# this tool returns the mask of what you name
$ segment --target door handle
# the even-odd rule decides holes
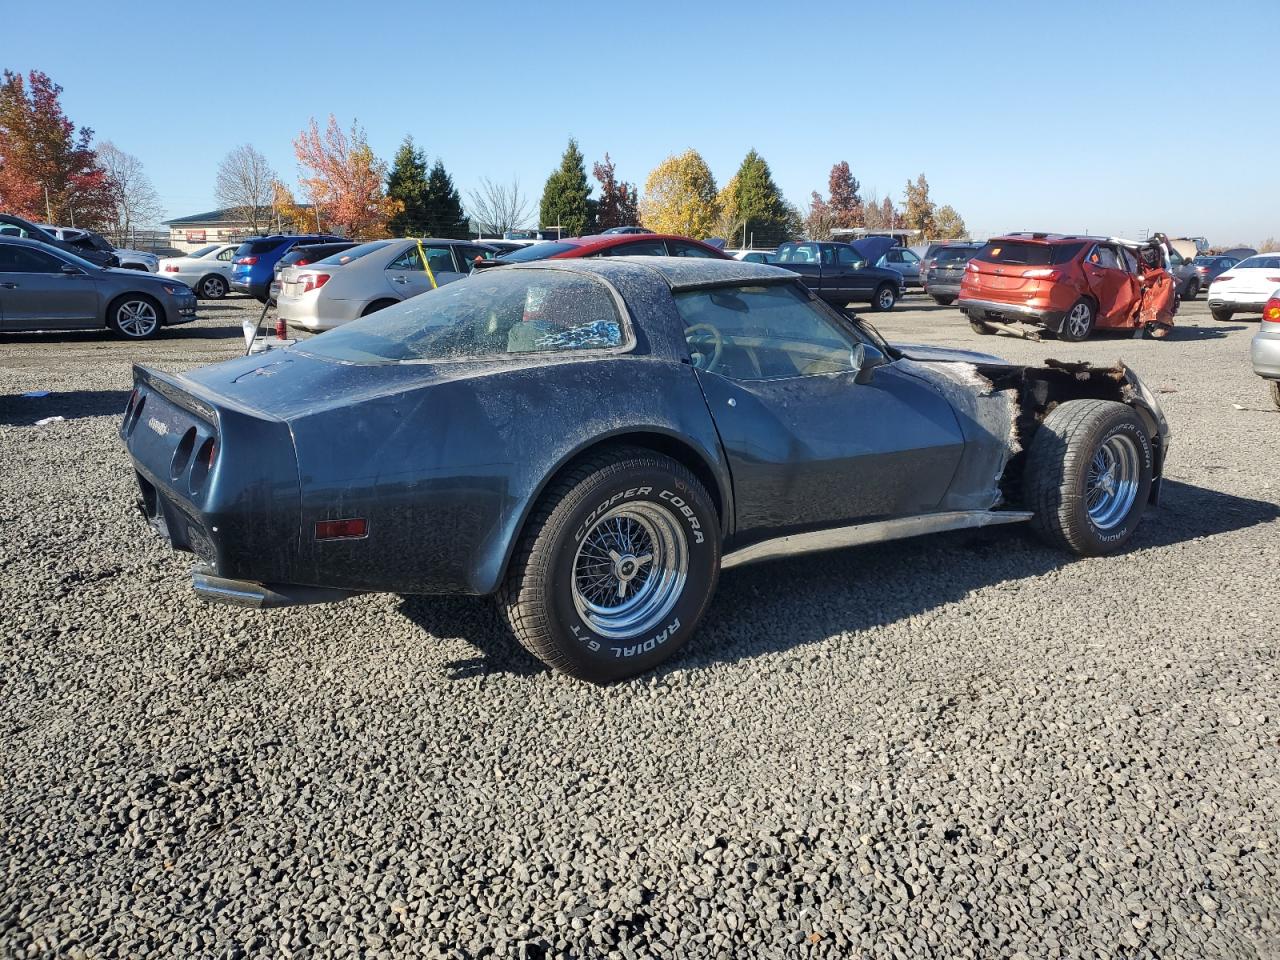
[[[19,285],[15,282],[0,282],[0,288],[12,289],[16,289]]]
[[[397,276],[392,279],[396,282],[402,284],[408,284],[408,279],[404,276]]]

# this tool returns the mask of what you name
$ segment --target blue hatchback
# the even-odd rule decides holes
[[[314,235],[278,235],[252,238],[245,241],[235,251],[230,285],[233,290],[250,295],[264,303],[268,300],[274,265],[288,250],[297,245],[343,241],[339,236],[318,234]]]

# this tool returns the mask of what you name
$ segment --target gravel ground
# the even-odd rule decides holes
[[[1007,528],[860,549],[727,572],[703,630],[673,664],[604,690],[542,671],[506,637],[486,601],[369,596],[338,606],[255,613],[205,605],[188,591],[188,560],[166,550],[133,512],[135,486],[115,429],[135,358],[177,371],[237,353],[244,300],[202,307],[204,321],[137,347],[98,334],[0,339],[0,844],[0,957],[179,957],[1280,957],[1280,682],[1276,572],[1280,567],[1280,418],[1246,362],[1252,322],[1215,323],[1192,303],[1171,342],[1107,339],[1076,346],[973,336],[958,313],[913,299],[879,323],[894,338],[992,349],[1012,358],[1128,359],[1160,393],[1175,432],[1165,497],[1124,556],[1073,561]]]

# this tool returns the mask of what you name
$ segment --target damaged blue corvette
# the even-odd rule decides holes
[[[496,595],[517,639],[545,663],[599,683],[635,674],[673,655],[698,627],[722,568],[799,553],[955,529],[1027,521],[1049,542],[1080,555],[1121,549],[1157,495],[1170,434],[1156,399],[1129,369],[1058,363],[1027,367],[969,352],[892,346],[869,325],[825,306],[788,270],[733,260],[622,258],[538,262],[489,270],[295,345],[172,376],[140,366],[120,431],[136,470],[142,514],[175,548],[195,554],[194,588],[209,599],[260,607],[338,600],[363,592]]]

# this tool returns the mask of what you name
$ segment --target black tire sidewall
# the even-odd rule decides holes
[[[556,526],[550,541],[549,583],[545,584],[550,627],[563,640],[563,652],[574,664],[579,674],[594,680],[606,681],[642,672],[673,655],[687,641],[706,609],[717,580],[719,564],[719,526],[714,507],[700,485],[692,485],[676,471],[664,469],[658,464],[635,463],[606,475],[593,475],[575,495],[575,506],[556,517]],[[580,544],[596,525],[594,521],[619,505],[637,501],[653,503],[667,510],[678,520],[685,535],[689,558],[688,575],[683,592],[663,621],[640,636],[623,639],[601,636],[579,615],[572,598],[574,563]]]
[[[1059,338],[1066,342],[1082,342],[1091,336],[1096,326],[1097,318],[1097,309],[1091,301],[1083,297],[1073,303],[1063,320],[1059,330]],[[1090,309],[1090,320],[1087,331],[1080,337],[1074,336],[1069,330],[1070,316],[1081,303]]]
[[[1102,421],[1096,429],[1090,432],[1088,455],[1080,459],[1080,473],[1074,478],[1078,495],[1074,511],[1073,525],[1085,536],[1097,554],[1112,552],[1124,544],[1133,534],[1139,525],[1150,493],[1154,471],[1154,449],[1145,427],[1131,410],[1125,409]],[[1121,524],[1105,531],[1097,527],[1088,514],[1085,492],[1089,463],[1094,453],[1115,435],[1124,435],[1133,440],[1139,453],[1140,475],[1137,493],[1127,515]]]

